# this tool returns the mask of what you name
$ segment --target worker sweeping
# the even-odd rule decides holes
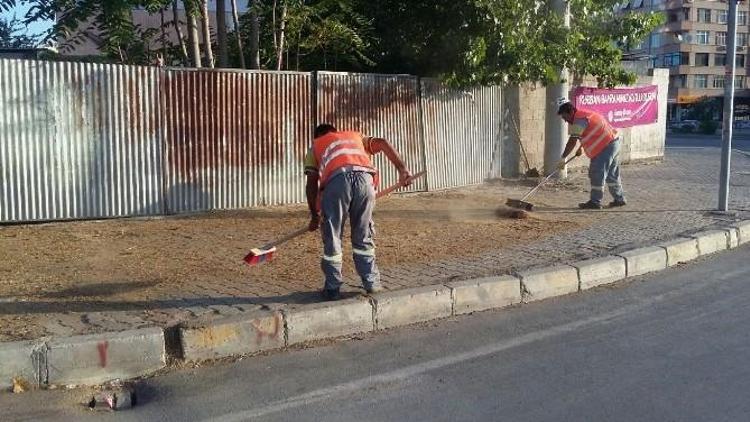
[[[353,258],[356,270],[366,291],[371,294],[382,290],[379,272],[375,260],[374,227],[372,218],[378,174],[370,156],[382,151],[399,172],[399,181],[405,186],[410,183],[410,172],[398,154],[385,139],[370,137],[352,131],[339,131],[331,124],[321,124],[315,128],[313,143],[305,158],[305,172],[307,176],[306,195],[311,217],[308,230],[313,231],[320,227],[324,247],[321,265],[325,278],[325,284],[322,293],[325,300],[336,300],[340,298],[340,287],[342,283],[342,234],[347,217],[350,221]]]
[[[567,156],[573,151],[580,141],[580,147],[575,153],[580,156],[583,151],[590,159],[589,174],[591,189],[589,201],[578,204],[581,209],[601,209],[604,192],[605,181],[614,200],[609,203],[609,207],[619,207],[627,205],[621,181],[619,157],[621,142],[617,132],[602,115],[592,111],[578,109],[565,97],[557,99],[558,113],[569,125],[569,139],[564,150],[562,158],[558,165],[560,169],[564,168]]]

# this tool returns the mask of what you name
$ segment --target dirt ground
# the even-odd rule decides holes
[[[303,205],[238,211],[216,212],[203,215],[0,226],[0,303],[33,302],[55,303],[72,301],[123,302],[164,300],[227,294],[268,297],[319,289],[322,283],[319,262],[321,247],[318,233],[309,234],[281,246],[272,262],[250,268],[241,260],[248,250],[307,224],[307,213]],[[393,196],[379,201],[376,211],[376,240],[379,266],[385,271],[393,266],[437,260],[458,255],[473,256],[519,242],[531,242],[564,230],[574,230],[581,224],[573,218],[536,216],[522,220],[508,218],[507,209],[498,213],[506,198],[487,188],[478,187],[445,192]],[[0,315],[0,325],[19,327],[29,315]],[[349,245],[345,245],[345,275],[353,275]]]

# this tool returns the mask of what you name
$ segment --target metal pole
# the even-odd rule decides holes
[[[552,174],[556,169],[556,165],[560,161],[567,139],[566,135],[567,131],[566,123],[557,115],[557,107],[555,103],[558,97],[567,97],[569,89],[567,81],[568,77],[568,73],[566,69],[560,69],[560,76],[562,83],[547,86],[546,91],[546,96],[547,110],[545,124],[544,174]],[[565,27],[570,27],[570,12],[568,0],[553,0],[553,10],[563,16]],[[567,176],[567,170],[563,169],[556,174],[555,179],[565,179]]]
[[[734,87],[735,83],[736,55],[736,32],[737,0],[730,0],[729,3],[727,45],[727,62],[725,68],[725,84],[723,118],[722,143],[721,165],[720,178],[719,201],[718,207],[720,211],[724,212],[728,211],[730,169],[731,147],[733,124]]]

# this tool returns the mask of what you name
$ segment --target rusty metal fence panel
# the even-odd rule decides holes
[[[399,75],[360,74],[327,72],[317,72],[317,108],[316,123],[330,123],[342,130],[355,130],[367,135],[380,137],[388,140],[400,154],[413,173],[424,170],[424,149],[421,140],[421,125],[419,109],[419,81],[418,77]],[[382,153],[375,156],[375,163],[381,174],[381,188],[397,182],[397,172]],[[426,180],[422,178],[403,191],[426,191]]]
[[[497,87],[485,87],[473,88],[465,91],[446,87],[435,80],[422,79],[421,96],[428,185],[430,190],[442,189],[483,183],[489,177],[498,177],[500,173],[501,123],[501,89]]]
[[[156,214],[161,213],[162,179],[161,151],[158,130],[158,77],[156,69],[144,67],[22,60],[0,60],[0,168],[2,185],[0,189],[0,221],[9,222],[94,218]]]
[[[298,203],[304,200],[303,158],[312,134],[311,76],[304,73],[280,72],[219,71],[173,69],[166,71],[164,87],[166,125],[165,162],[167,212],[181,212]]]

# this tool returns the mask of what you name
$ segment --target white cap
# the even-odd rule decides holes
[[[556,104],[558,108],[565,104],[569,103],[570,101],[565,97],[560,97],[556,99]]]

